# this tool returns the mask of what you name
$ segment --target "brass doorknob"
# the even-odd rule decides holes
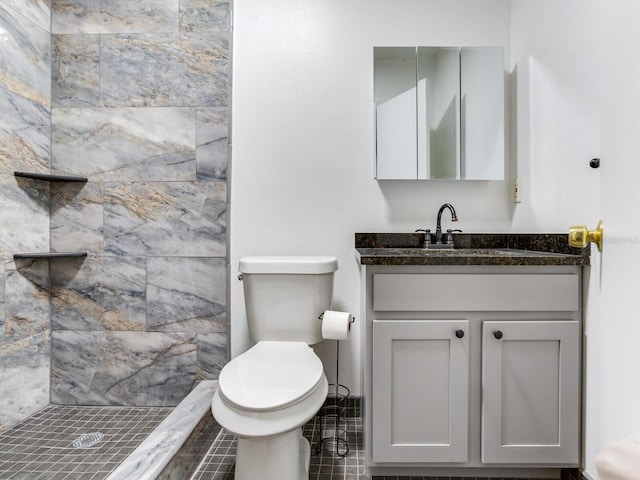
[[[602,251],[603,243],[603,224],[600,220],[595,230],[590,230],[585,226],[576,226],[570,227],[569,231],[568,242],[570,246],[581,248],[586,247],[591,241],[597,245],[599,251]]]

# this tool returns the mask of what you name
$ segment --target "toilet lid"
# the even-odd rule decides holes
[[[306,342],[274,342],[264,341],[257,344],[249,350],[231,361],[222,370],[219,377],[219,392],[228,401],[238,408],[245,410],[272,410],[286,407],[308,394],[320,382],[323,375],[323,364]]]

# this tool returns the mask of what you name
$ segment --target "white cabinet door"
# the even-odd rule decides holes
[[[483,394],[482,411],[482,463],[523,464],[550,464],[577,465],[579,461],[580,424],[579,321],[484,321],[483,325],[482,342],[482,390]]]
[[[467,320],[373,320],[373,335],[372,459],[376,462],[467,462],[468,454],[469,325]]]

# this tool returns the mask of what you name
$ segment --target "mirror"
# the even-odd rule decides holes
[[[374,94],[376,122],[376,179],[439,179],[504,180],[504,60],[502,47],[374,47]]]

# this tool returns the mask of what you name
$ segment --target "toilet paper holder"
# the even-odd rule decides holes
[[[356,318],[352,316],[350,321],[349,322],[350,325],[354,323]],[[323,320],[324,316],[324,312],[319,315],[318,320]]]
[[[315,451],[318,455],[322,452],[324,445],[333,446],[334,452],[336,456],[343,458],[348,455],[350,450],[347,438],[347,431],[341,427],[341,423],[346,420],[344,417],[344,412],[351,392],[349,388],[339,383],[339,347],[340,341],[336,339],[336,379],[335,383],[329,385],[330,394],[333,386],[334,400],[335,404],[331,404],[323,406],[318,413],[319,421],[319,432],[318,439],[315,445]],[[326,435],[326,432],[332,428],[327,428],[327,419],[333,418],[333,431]],[[351,324],[355,323],[355,317],[352,316],[349,322],[348,328],[351,329]],[[319,315],[318,319],[323,320],[324,316],[324,312]]]

